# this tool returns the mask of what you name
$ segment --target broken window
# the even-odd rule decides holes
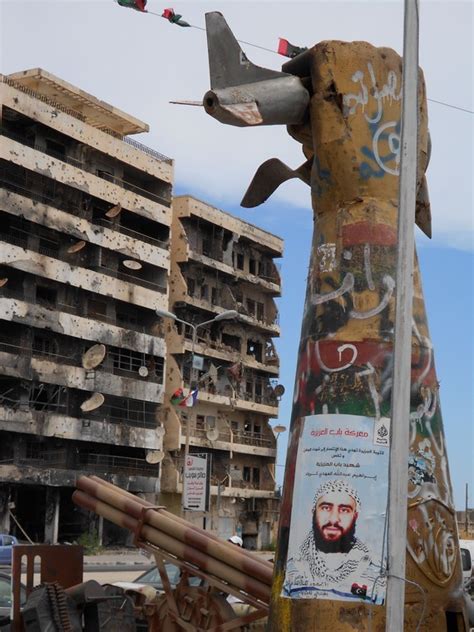
[[[50,154],[50,155],[58,157],[62,159],[66,157],[66,148],[64,144],[54,141],[50,139],[46,139],[46,153]]]
[[[205,429],[205,417],[202,415],[196,415],[196,429],[204,431]]]
[[[195,280],[192,278],[187,278],[187,292],[190,297],[194,297],[195,293]]]
[[[55,308],[57,303],[57,290],[46,286],[40,285],[36,285],[36,303],[44,306],[50,308]]]
[[[102,178],[109,181],[109,182],[113,182],[114,180],[114,176],[113,172],[107,170],[101,169],[97,169],[96,173],[98,177]]]
[[[204,284],[202,284],[200,290],[200,295],[201,299],[206,300],[208,300],[209,289],[208,285]]]
[[[251,258],[249,260],[249,273],[253,275],[258,275],[260,270],[260,263],[257,259]]]
[[[257,320],[263,321],[264,319],[265,311],[264,304],[260,302],[256,302],[256,309],[257,307],[256,314]]]
[[[113,366],[115,370],[137,373],[139,369],[143,364],[143,354],[128,349],[118,348],[114,351],[110,352],[113,358]]]
[[[240,428],[240,425],[238,421],[231,420],[231,428],[233,432],[238,432]]]
[[[99,300],[90,298],[88,298],[87,303],[87,315],[89,316],[96,317],[100,318],[106,316],[107,312],[107,302]]]
[[[252,468],[252,483],[257,487],[259,487],[260,483],[260,468],[256,467]]]
[[[209,257],[212,257],[212,238],[209,236],[203,238],[202,245],[202,254]]]
[[[217,305],[218,303],[218,290],[216,287],[212,287],[211,290],[211,302],[213,305]]]
[[[247,466],[244,466],[243,469],[243,480],[246,482],[250,482],[251,478],[251,468]]]
[[[243,270],[244,268],[244,255],[241,253],[236,253],[235,262],[235,267],[238,269]]]
[[[263,346],[260,342],[248,339],[247,344],[247,355],[252,356],[259,362],[262,362]]]
[[[32,347],[35,355],[45,355],[43,356],[58,355],[58,346],[57,341],[53,338],[47,335],[40,333],[35,333],[33,337]]]
[[[214,416],[209,415],[207,416],[206,417],[206,425],[208,430],[211,430],[216,428],[216,417]]]
[[[239,336],[223,333],[222,332],[221,340],[223,344],[235,350],[240,351],[241,347],[241,339]]]
[[[246,300],[246,304],[249,315],[254,316],[255,316],[255,301],[251,299],[247,298]]]
[[[58,257],[60,250],[60,245],[57,241],[46,236],[41,236],[39,240],[39,244],[38,251],[41,254],[55,258],[59,258]]]

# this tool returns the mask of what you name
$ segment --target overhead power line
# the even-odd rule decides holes
[[[166,15],[147,10],[145,9],[146,1],[145,1],[140,11],[148,14],[167,19],[170,23],[174,23],[183,26],[196,29],[205,32],[206,28],[191,24],[187,22],[179,23],[180,15],[176,16],[177,20]],[[474,110],[451,104],[439,100],[428,98],[427,100],[434,103],[470,114],[474,114]],[[280,52],[268,48],[248,41],[236,39],[241,44],[243,44],[281,56]],[[127,3],[129,6],[137,3],[132,0],[122,0],[122,2],[115,1],[121,4]],[[171,9],[167,9],[167,11],[174,15],[174,11]]]

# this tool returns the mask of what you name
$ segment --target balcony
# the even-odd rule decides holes
[[[96,168],[87,161],[76,159],[65,152],[59,152],[47,147],[46,145],[41,145],[23,135],[14,132],[4,127],[0,131],[0,136],[3,136],[37,151],[50,156],[61,161],[92,174],[103,178],[125,190],[129,191],[156,203],[163,205],[169,208],[171,205],[171,200],[147,190],[135,184],[109,174],[102,172],[102,175],[98,174]],[[136,141],[129,140],[129,144],[139,146],[140,144]]]
[[[38,228],[30,230],[16,229],[7,230],[0,232],[0,242],[2,241],[59,261],[64,264],[70,265],[65,259],[65,255],[61,254],[59,244],[54,240],[43,237],[38,241],[31,238],[37,233]],[[165,282],[161,283],[148,280],[138,275],[134,275],[104,266],[81,262],[82,265],[77,267],[103,274],[127,283],[145,288],[161,294],[167,294],[167,287]],[[160,274],[163,272],[161,268],[159,270]],[[143,268],[147,265],[143,263]]]
[[[246,498],[276,498],[275,484],[273,480],[269,480],[259,483],[255,483],[241,480],[237,481],[230,478],[228,474],[221,475],[213,468],[211,471],[210,490],[211,496],[216,496]],[[163,462],[162,473],[163,491],[182,493],[183,487],[183,478],[184,460],[181,456],[169,461]]]
[[[211,446],[216,448],[230,451],[247,452],[247,448],[257,448],[251,452],[263,456],[276,456],[276,445],[274,437],[262,433],[244,432],[232,432],[228,429],[219,428],[217,438],[211,441],[208,439],[208,430],[194,426],[190,428],[190,440],[193,445]],[[185,427],[182,431],[186,432]]]
[[[144,242],[161,249],[169,250],[169,241],[157,239],[146,233],[135,230],[123,225],[120,220],[113,222],[104,218],[95,216],[91,211],[86,210],[90,203],[90,196],[77,189],[72,192],[71,187],[53,180],[50,180],[39,174],[33,174],[30,178],[29,187],[19,173],[15,174],[11,172],[1,176],[1,185],[8,191],[23,197],[46,205],[58,211],[66,213],[90,222],[92,226],[97,225],[115,232],[122,234],[135,240]],[[67,200],[67,196],[59,193],[63,191],[68,191],[77,198],[76,202]],[[130,211],[124,209],[121,213],[133,215]],[[104,216],[107,204],[103,211]]]
[[[85,452],[75,453],[66,449],[39,451],[35,454],[19,456],[15,459],[0,459],[0,465],[12,465],[43,469],[54,469],[104,473],[131,476],[135,475],[153,477],[159,477],[159,465],[149,463],[144,459]]]

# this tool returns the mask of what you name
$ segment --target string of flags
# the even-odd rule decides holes
[[[168,8],[164,9],[162,14],[154,13],[146,9],[147,0],[116,0],[119,5],[123,7],[132,9],[143,13],[147,13],[161,17],[167,20],[172,24],[175,24],[181,27],[185,27],[196,28],[205,31],[205,29],[191,24],[182,19],[182,15],[175,12],[173,8]],[[291,58],[307,50],[307,48],[293,45],[287,40],[283,38],[279,38],[278,48],[276,51],[254,44],[240,40],[237,41],[245,44],[271,52],[280,54],[286,57]]]

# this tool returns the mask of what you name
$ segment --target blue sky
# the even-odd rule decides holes
[[[6,74],[39,66],[149,123],[152,131],[138,139],[175,159],[176,194],[190,193],[282,236],[285,240],[285,257],[282,263],[284,294],[280,302],[282,335],[279,345],[282,371],[281,380],[287,390],[281,404],[280,422],[288,426],[312,225],[309,191],[302,183],[286,183],[267,204],[253,210],[240,209],[239,202],[258,164],[275,155],[294,168],[303,162],[300,149],[283,128],[238,129],[220,125],[197,108],[169,105],[171,99],[201,99],[209,87],[206,38],[199,29],[181,29],[158,17],[121,8],[112,0],[0,0],[0,71]],[[426,302],[439,379],[449,458],[457,507],[463,507],[465,482],[471,484],[471,506],[474,506],[473,367],[473,287],[474,283],[473,170],[473,115],[430,102],[429,111],[433,151],[428,176],[433,216],[434,239],[430,242],[417,231]],[[159,14],[170,5],[193,25],[203,26],[205,11],[222,10],[238,38],[275,50],[280,36],[298,45],[311,45],[324,39],[361,40],[402,50],[403,4],[401,0],[281,2],[187,1],[172,3],[149,0],[147,8]],[[473,2],[421,0],[420,57],[430,98],[473,110]],[[285,59],[274,53],[243,46],[251,61],[278,70]],[[283,465],[286,440],[282,434],[278,462]]]

